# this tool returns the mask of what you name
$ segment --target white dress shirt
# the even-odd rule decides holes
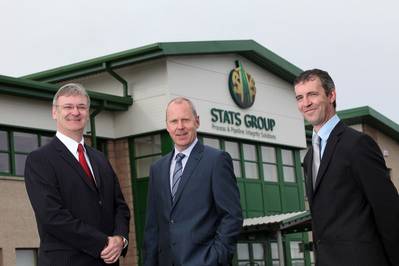
[[[78,146],[80,144],[82,144],[84,149],[84,154],[88,165],[93,177],[94,181],[96,181],[90,161],[89,156],[88,158],[87,153],[84,144],[84,138],[78,143],[73,139],[57,131],[56,134],[56,136],[67,148],[78,161],[79,163]]]
[[[170,167],[170,188],[172,192],[173,182],[173,174],[176,163],[176,156],[178,153],[182,153],[186,156],[182,159],[182,173],[184,173],[184,169],[192,150],[198,141],[197,137],[190,146],[186,149],[182,151],[178,151],[175,146],[174,153]]]

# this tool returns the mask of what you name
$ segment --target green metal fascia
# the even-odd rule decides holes
[[[158,43],[145,46],[113,54],[92,59],[76,63],[69,65],[56,68],[32,74],[21,77],[22,78],[40,81],[53,82],[57,82],[87,75],[92,74],[100,73],[105,71],[103,64],[106,63],[112,68],[125,66],[126,64],[122,63],[128,58],[134,58],[133,62],[137,62],[142,61],[148,59],[148,54],[152,55],[158,51],[159,53],[160,49]]]
[[[58,89],[60,85],[57,85],[40,82],[18,78],[16,78],[0,75],[0,94],[4,94],[9,95],[27,98],[32,98],[42,100],[51,101],[54,95]],[[124,97],[89,91],[88,92],[91,99],[91,106],[96,107],[103,106],[105,110],[112,111],[124,111],[128,109],[133,103],[133,99],[129,96],[130,97]]]
[[[0,75],[0,94],[5,94],[15,96],[19,96],[32,98],[44,100],[52,100],[53,96],[57,90],[56,86],[52,84],[48,84],[40,82],[28,80],[21,79]]]
[[[232,41],[215,41],[191,42],[159,43],[160,46],[166,55],[184,55],[207,54],[237,53],[252,61],[265,69],[290,82],[293,82],[296,77],[302,72],[302,70],[276,54],[256,42],[252,40],[234,40]]]
[[[385,116],[368,106],[362,106],[364,107],[355,108],[341,111],[337,112],[339,117],[347,124],[351,125],[352,124],[362,123],[370,125],[394,139],[399,142],[399,125]]]
[[[125,51],[93,59],[70,65],[29,75],[22,78],[50,82],[58,82],[91,74],[94,74],[105,71],[103,64],[105,63],[112,69],[118,68],[152,59],[169,56],[189,55],[212,54],[237,53],[245,57],[269,71],[290,82],[292,82],[295,78],[302,70],[259,44],[252,40],[233,40],[229,41],[211,41],[189,42],[177,42],[157,43]]]

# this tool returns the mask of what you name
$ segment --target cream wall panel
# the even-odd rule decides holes
[[[96,130],[96,134],[98,137],[115,138],[115,123],[114,114],[113,112],[103,111],[96,116],[95,121]],[[91,130],[90,126],[90,122],[89,120],[86,130],[89,131]]]
[[[134,101],[133,105],[126,111],[121,111],[109,113],[105,112],[101,112],[96,119],[96,132],[98,136],[105,137],[116,138],[158,130],[164,128],[164,104],[166,95],[168,95],[166,63],[165,59],[159,59],[115,70],[115,72],[128,82],[129,95],[131,95]],[[121,96],[123,91],[122,84],[108,73],[102,73],[73,80],[73,82],[78,82],[84,85],[87,89],[98,92]]]
[[[201,124],[200,131],[212,134],[223,135],[278,144],[300,147],[306,147],[303,118],[297,109],[294,90],[291,84],[285,81],[280,79],[242,57],[235,55],[213,56],[200,56],[173,57],[168,60],[168,71],[170,92],[172,97],[180,95],[188,97],[193,100],[196,105],[201,118]],[[245,115],[252,115],[276,120],[276,126],[272,132],[256,129],[250,129],[246,133],[246,128],[241,125],[238,129],[244,130],[244,133],[235,133],[233,128],[229,131],[229,127],[224,127],[225,131],[215,128],[216,123],[212,123],[210,111],[213,107],[216,108],[240,113],[242,120]],[[230,72],[235,66],[235,60],[240,60],[245,70],[253,76],[256,82],[257,92],[254,105],[248,109],[240,109],[232,100],[228,87],[228,77]]]
[[[145,100],[135,101],[133,105],[129,110],[129,112],[118,113],[118,114],[115,118],[116,130],[115,130],[117,138],[125,136],[134,135],[160,130],[165,128],[165,108],[169,100],[168,94],[167,93],[159,96],[146,99]]]
[[[5,95],[0,95],[0,125],[7,125],[24,127],[36,129],[55,130],[55,123],[51,115],[51,101],[41,101],[27,98],[17,97]]]
[[[162,60],[155,60],[148,63],[144,63],[134,67],[125,68],[117,72],[127,80],[128,80],[134,102],[127,112],[115,112],[115,136],[120,137],[133,135],[160,130],[165,128],[165,107],[169,100],[168,77],[166,67],[166,62],[163,58]]]

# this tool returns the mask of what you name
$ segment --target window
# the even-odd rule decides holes
[[[294,157],[293,152],[292,150],[282,149],[281,152],[282,156],[283,172],[283,177],[285,182],[296,182],[295,170],[294,163]]]
[[[243,151],[244,163],[245,177],[248,179],[259,179],[258,167],[257,160],[256,147],[255,145],[247,144],[243,144]]]
[[[10,157],[9,146],[8,135],[6,131],[0,131],[0,172],[3,173],[10,173]]]
[[[37,249],[16,249],[16,266],[36,266],[37,264]]]
[[[239,266],[243,265],[248,265],[250,260],[249,249],[249,244],[247,243],[238,243],[237,246],[237,256],[238,264]]]
[[[151,164],[157,160],[161,158],[161,139],[159,134],[153,135],[135,138],[134,141],[134,154],[135,158],[136,176],[138,178],[148,177]]]
[[[272,265],[274,266],[278,266],[280,265],[278,249],[278,245],[277,242],[271,242],[270,245],[271,249],[271,253]]]
[[[26,132],[7,130],[0,130],[0,174],[20,176],[24,175],[25,162],[27,157],[30,152],[43,145],[49,142],[53,138],[48,135],[41,135],[37,133]]]
[[[35,134],[19,132],[14,132],[13,135],[14,144],[15,158],[15,174],[18,176],[23,176],[24,172],[25,162],[28,154],[32,151],[39,147],[39,143],[38,142],[39,140],[37,135]]]
[[[315,265],[315,259],[314,252],[312,251],[309,252],[310,258],[310,263],[311,265]]]
[[[220,149],[220,140],[216,138],[203,137],[202,141],[203,143],[204,144],[212,147],[218,149]]]
[[[217,148],[221,147],[224,150],[229,153],[233,161],[234,172],[236,177],[267,182],[270,183],[277,183],[281,180],[290,185],[297,183],[298,179],[296,168],[295,153],[294,149],[276,147],[267,145],[263,145],[251,143],[244,143],[239,141],[229,140],[208,136],[200,136],[199,137],[204,144]],[[299,154],[304,156],[306,150]]]
[[[266,262],[265,243],[256,242],[252,243],[238,243],[237,246],[237,257],[238,265],[241,266],[255,265],[260,266],[266,266]]]
[[[303,266],[305,265],[304,260],[304,255],[300,248],[300,246],[302,242],[298,241],[291,241],[290,244],[290,250],[291,256],[292,266]]]
[[[265,254],[264,245],[261,243],[253,243],[252,245],[253,259],[254,262],[256,264],[254,265],[265,266]]]
[[[276,156],[276,152],[274,147],[262,146],[261,147],[262,163],[264,178],[265,181],[276,182],[278,181],[277,166]]]
[[[233,162],[234,172],[237,178],[238,177],[242,177],[241,165],[240,158],[239,144],[236,142],[228,141],[224,141],[225,151],[229,153],[232,158]]]

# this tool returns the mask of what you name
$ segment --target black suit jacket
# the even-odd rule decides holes
[[[242,211],[240,206],[239,193],[233,169],[231,157],[225,152],[205,146],[198,142],[193,149],[187,162],[173,204],[171,200],[170,183],[170,168],[173,152],[160,159],[151,166],[150,174],[144,243],[144,265],[149,266],[161,265],[192,266],[229,265],[236,249],[236,242],[242,226]]]
[[[304,160],[304,167],[307,195],[309,200],[312,217],[313,233],[316,250],[316,261],[318,266],[370,266],[399,265],[399,200],[398,193],[389,178],[384,159],[378,146],[370,137],[346,126],[340,121],[330,134],[321,162],[314,191],[312,185],[312,149],[309,150]]]
[[[128,239],[130,213],[121,192],[118,180],[111,166],[102,153],[87,146],[85,147],[97,182],[97,187],[89,183],[82,168],[76,159],[58,138],[54,137],[50,143],[30,153],[26,160],[25,173],[25,182],[27,190],[36,218],[40,239],[39,266],[71,265],[76,266],[93,266],[106,265],[100,257],[100,253],[107,243],[107,236],[120,235]]]

